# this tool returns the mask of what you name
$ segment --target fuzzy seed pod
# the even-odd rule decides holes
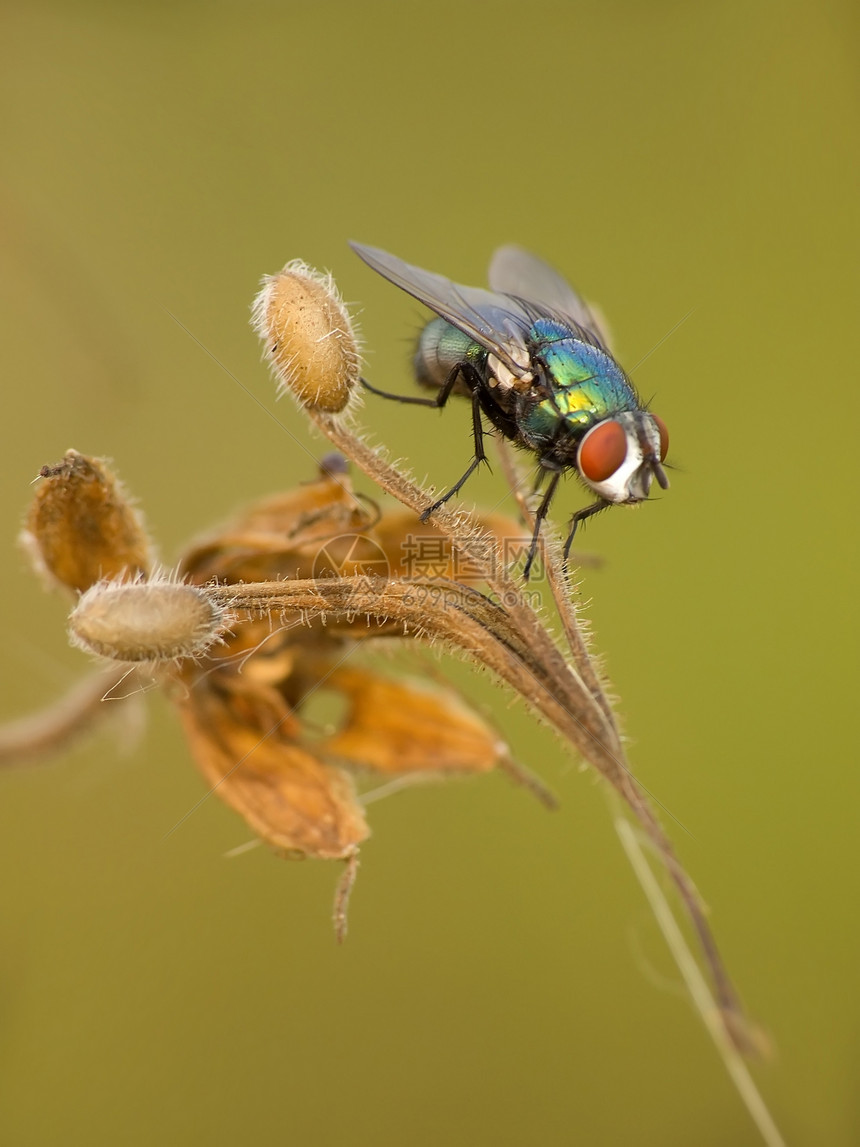
[[[100,580],[116,578],[122,574],[132,577],[148,573],[152,562],[151,549],[141,518],[130,502],[121,484],[103,459],[86,456],[70,449],[58,464],[42,467],[39,484],[20,539],[37,569],[52,583],[82,592]]]
[[[252,306],[252,325],[265,344],[265,354],[278,381],[279,393],[290,390],[304,406],[323,412],[336,413],[344,409],[359,379],[359,356],[357,340],[349,315],[330,276],[316,271],[299,260],[294,260],[286,265],[280,273],[263,278],[263,286]]]
[[[130,582],[100,582],[87,590],[69,617],[70,642],[86,651],[112,660],[132,662],[165,662],[180,658],[195,658],[204,653],[225,632],[227,620],[224,610],[213,603],[202,588],[169,580],[138,581]]]

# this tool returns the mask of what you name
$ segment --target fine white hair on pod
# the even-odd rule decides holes
[[[83,594],[69,618],[69,633],[72,644],[86,651],[111,660],[131,662],[166,662],[181,658],[197,658],[220,639],[228,625],[228,616],[224,607],[212,601],[205,588],[176,581],[164,574],[148,580],[104,581],[95,584]]]
[[[252,305],[252,325],[264,343],[265,355],[278,382],[279,392],[291,391],[304,406],[327,413],[337,413],[345,408],[358,382],[360,361],[357,338],[352,321],[330,275],[318,272],[300,260],[292,260],[279,273],[262,279],[262,288]]]

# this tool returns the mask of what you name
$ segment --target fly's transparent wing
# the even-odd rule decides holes
[[[610,341],[606,330],[599,317],[561,275],[552,267],[536,256],[516,245],[507,245],[496,249],[489,266],[489,282],[492,289],[547,308],[556,315],[572,320],[588,337],[587,341],[591,341],[603,349],[609,349]]]
[[[516,299],[480,289],[459,285],[442,276],[411,265],[380,249],[351,242],[350,246],[363,261],[385,278],[424,304],[452,325],[463,331],[495,356],[517,377],[523,377],[529,370],[524,338],[532,324],[535,315]],[[523,348],[519,363],[511,354],[515,348]]]

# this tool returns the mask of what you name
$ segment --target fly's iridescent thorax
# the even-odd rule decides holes
[[[541,319],[534,322],[528,342],[530,354],[547,394],[537,396],[534,406],[522,415],[524,436],[532,448],[552,452],[557,465],[572,465],[579,440],[597,423],[620,413],[639,409],[639,400],[624,372],[611,355],[598,346],[579,338],[571,327],[556,320]]]

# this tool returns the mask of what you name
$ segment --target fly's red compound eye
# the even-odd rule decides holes
[[[607,420],[592,428],[584,437],[578,450],[578,466],[583,476],[592,483],[600,483],[611,477],[624,462],[627,454],[627,433],[617,421]],[[661,428],[661,443],[663,432]]]
[[[652,414],[651,416],[658,429],[660,441],[660,462],[664,461],[668,452],[669,440],[668,431],[663,421],[658,417]]]

